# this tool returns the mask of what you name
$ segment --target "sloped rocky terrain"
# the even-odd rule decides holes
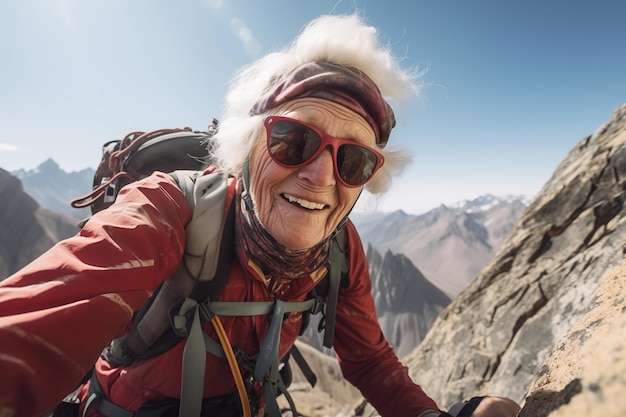
[[[538,378],[533,382],[520,417],[585,417],[591,415],[614,416],[626,416],[626,349],[623,332],[626,327],[626,262],[623,263],[606,275],[595,294],[590,311],[559,341],[540,370]]]

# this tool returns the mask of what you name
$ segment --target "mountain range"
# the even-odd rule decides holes
[[[70,203],[74,199],[88,193],[92,188],[95,170],[88,168],[75,172],[67,172],[61,169],[53,159],[48,159],[32,170],[19,169],[10,173],[21,181],[24,191],[43,207],[63,215],[80,219],[88,217],[91,211],[87,208],[78,209],[71,207]]]
[[[0,224],[6,225],[4,238],[0,240],[0,277],[6,277],[42,253],[57,241],[74,234],[78,231],[78,219],[41,207],[34,197],[38,197],[39,201],[53,208],[70,200],[78,194],[85,193],[87,178],[86,172],[66,174],[52,160],[48,160],[34,171],[18,171],[22,179],[0,170],[0,190],[8,203],[0,213]],[[388,250],[382,256],[370,245],[367,252],[372,280],[372,290],[379,309],[383,330],[398,353],[405,354],[421,341],[439,313],[451,300],[419,271],[408,258],[401,254],[395,254]],[[332,350],[323,349],[322,334],[315,330],[321,317],[314,317],[303,338],[321,351],[332,355]],[[67,174],[69,187],[62,188]],[[25,192],[27,186],[33,196]]]
[[[390,213],[352,213],[351,218],[357,227],[364,245],[371,245],[379,252],[390,251],[403,254],[415,264],[430,281],[452,298],[470,283],[480,271],[495,255],[503,240],[526,208],[528,201],[527,196],[503,196],[485,195],[451,206],[442,205],[421,215],[410,215],[401,210]]]

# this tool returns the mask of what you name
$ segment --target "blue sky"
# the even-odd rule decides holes
[[[67,172],[98,165],[101,144],[131,131],[188,126],[202,130],[213,117],[219,118],[227,81],[237,68],[291,41],[304,24],[321,14],[363,13],[406,66],[425,69],[423,95],[396,108],[398,125],[389,142],[412,150],[415,162],[377,207],[385,212],[401,208],[410,213],[420,213],[434,207],[489,193],[535,195],[576,142],[593,132],[610,117],[615,108],[626,102],[626,1],[530,0],[526,1],[474,0],[383,1],[209,0],[1,0],[0,5],[0,167],[8,170],[31,169],[51,157]]]

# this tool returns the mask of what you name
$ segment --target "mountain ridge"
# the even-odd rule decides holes
[[[480,271],[495,255],[502,242],[526,208],[527,196],[509,196],[499,197],[488,194],[472,200],[466,200],[453,207],[443,204],[425,213],[418,215],[408,214],[402,210],[386,213],[370,213],[356,212],[351,215],[365,247],[370,244],[380,252],[388,250],[406,255],[424,274],[426,278],[452,298],[470,283]]]
[[[43,253],[55,243],[76,233],[78,229],[76,220],[42,207],[30,196],[24,192],[20,180],[13,176],[8,172],[0,168],[0,193],[3,197],[3,204],[0,204],[0,224],[2,224],[2,233],[0,233],[0,280],[10,275]]]
[[[65,172],[53,159],[49,158],[32,170],[19,169],[10,173],[21,181],[25,192],[38,202],[40,206],[61,214],[81,220],[89,216],[90,212],[89,208],[76,209],[70,206],[71,200],[86,194],[92,190],[93,180],[95,170],[88,167],[79,171]]]

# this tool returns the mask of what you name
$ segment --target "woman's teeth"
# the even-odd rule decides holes
[[[324,204],[318,203],[313,202],[302,199],[287,194],[283,194],[284,198],[290,202],[298,205],[304,208],[314,210],[320,210],[324,208],[325,206]]]

